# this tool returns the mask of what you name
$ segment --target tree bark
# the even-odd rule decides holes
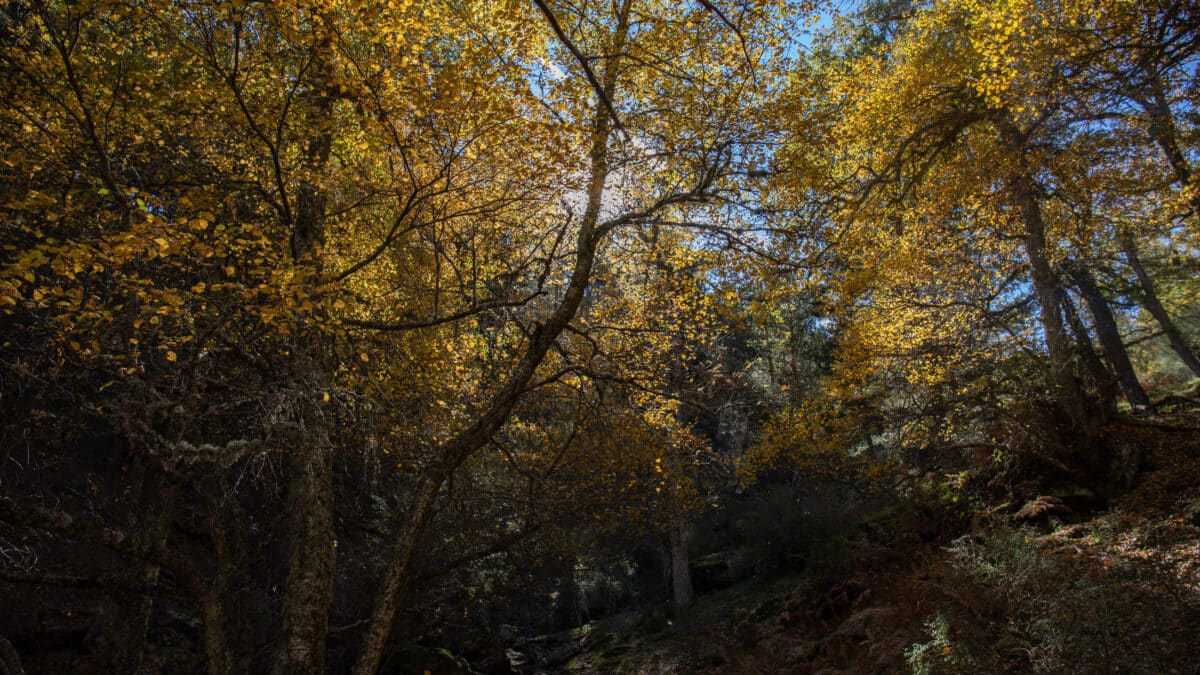
[[[1090,272],[1083,267],[1077,267],[1072,270],[1071,275],[1093,318],[1093,322],[1107,360],[1116,374],[1120,388],[1129,404],[1135,408],[1149,408],[1150,402],[1138,379],[1108,302],[1097,286]]]
[[[1125,232],[1120,235],[1120,243],[1127,262],[1135,273],[1141,291],[1140,296],[1143,305],[1156,321],[1168,339],[1170,345],[1184,363],[1196,376],[1200,376],[1200,360],[1195,353],[1158,298],[1153,280],[1142,263],[1132,236]]]
[[[169,570],[174,578],[196,602],[200,613],[207,666],[210,675],[227,675],[230,671],[229,653],[225,638],[222,599],[219,593],[214,593],[208,580],[204,579],[186,558],[160,544],[132,537],[127,533],[107,527],[95,521],[78,518],[67,513],[34,506],[22,506],[7,498],[0,496],[0,520],[15,525],[61,534],[82,541],[102,546],[131,557],[156,564]]]
[[[139,514],[142,519],[141,533],[155,547],[165,547],[172,497],[170,488],[158,472],[146,466],[139,506]],[[145,642],[154,605],[154,597],[149,593],[134,601],[126,600],[127,606],[131,606],[125,621],[126,641],[121,658],[121,668],[127,672],[136,672],[140,670],[144,654]],[[132,575],[133,585],[151,589],[157,585],[160,566],[151,562],[144,562]]]
[[[205,593],[198,601],[206,657],[209,675],[229,675],[232,671],[232,666],[229,649],[226,643],[224,610],[223,599],[219,593]]]
[[[274,670],[278,674],[323,672],[328,610],[331,603],[334,561],[333,530],[332,453],[321,444],[301,441],[289,454],[288,469],[288,521],[289,543],[288,573],[285,589],[281,643]]]
[[[0,636],[0,675],[24,675],[24,671],[18,654],[9,641]]]

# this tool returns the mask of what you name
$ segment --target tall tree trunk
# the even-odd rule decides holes
[[[335,557],[333,518],[333,456],[329,438],[319,414],[311,410],[312,403],[306,400],[310,389],[328,386],[332,379],[323,322],[319,316],[298,327],[300,347],[293,362],[300,427],[288,449],[288,485],[287,498],[289,553],[283,604],[281,632],[273,671],[276,675],[324,672],[328,614],[332,601]],[[293,262],[309,274],[305,286],[309,292],[319,281],[326,222],[326,193],[319,181],[331,151],[334,99],[328,88],[333,46],[332,27],[319,11],[313,18],[319,36],[314,49],[306,99],[316,128],[303,149],[304,177],[297,186],[290,208]]]
[[[1024,230],[1022,239],[1029,262],[1032,282],[1040,307],[1039,316],[1049,357],[1051,376],[1050,380],[1055,389],[1055,396],[1072,429],[1084,445],[1099,434],[1100,412],[1094,404],[1088,400],[1077,378],[1074,367],[1073,353],[1060,311],[1062,288],[1051,266],[1046,237],[1046,230],[1039,195],[1040,191],[1026,158],[1025,137],[1009,114],[1003,113],[995,120],[1002,139],[1019,162],[1018,167],[1007,179],[1007,187],[1014,204],[1018,209]]]
[[[1168,339],[1170,345],[1184,363],[1196,376],[1200,376],[1200,360],[1195,353],[1158,298],[1153,280],[1143,265],[1132,237],[1129,233],[1125,232],[1120,235],[1120,243],[1127,262],[1134,272],[1139,284],[1142,304],[1157,322]]]
[[[230,672],[229,653],[224,634],[225,625],[220,585],[215,592],[210,580],[204,578],[185,556],[125,532],[109,528],[91,518],[81,519],[67,513],[30,505],[22,505],[0,495],[0,521],[14,525],[53,532],[81,541],[105,547],[136,559],[155,563],[169,570],[175,579],[195,601],[200,613],[207,666],[210,675],[225,675]]]
[[[1062,297],[1062,311],[1067,324],[1075,336],[1075,341],[1081,360],[1097,388],[1103,408],[1111,414],[1116,412],[1118,389],[1115,376],[1100,358],[1094,347],[1090,333],[1080,317],[1076,306],[1068,292],[1063,292]]]
[[[1134,408],[1147,408],[1151,404],[1138,379],[1108,302],[1099,289],[1089,271],[1081,267],[1076,267],[1071,271],[1071,276],[1090,311],[1097,334],[1107,359],[1117,376],[1119,385],[1127,401]]]
[[[384,579],[354,673],[358,675],[372,675],[376,673],[399,606],[404,596],[418,545],[432,519],[436,497],[442,485],[467,458],[488,444],[495,433],[504,425],[546,355],[578,311],[590,282],[597,246],[605,232],[597,229],[609,167],[608,145],[614,119],[608,107],[597,103],[593,123],[587,202],[580,224],[572,274],[561,301],[552,314],[536,326],[517,365],[474,423],[458,433],[434,452],[435,458],[424,471],[395,547],[388,559]],[[610,54],[621,54],[626,41],[631,0],[625,0],[620,8]],[[613,57],[608,60],[603,82],[603,96],[613,101],[620,59]]]
[[[669,528],[671,567],[673,612],[676,618],[681,618],[692,604],[694,599],[690,571],[690,564],[688,546],[690,535],[690,529],[686,522],[681,519],[676,519]]]

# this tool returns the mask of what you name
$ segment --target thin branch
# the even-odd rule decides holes
[[[620,119],[610,98],[602,86],[586,58],[572,41],[567,36],[553,13],[544,0],[533,0],[545,17],[561,43],[566,47],[583,69],[588,82],[607,110],[612,120],[615,129],[624,132],[624,126]]]

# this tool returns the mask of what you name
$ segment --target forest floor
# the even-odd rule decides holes
[[[700,596],[685,620],[657,625],[634,612],[612,617],[545,640],[537,650],[540,671],[579,673],[920,673],[1091,672],[1200,673],[1200,462],[1199,415],[1193,409],[1162,418],[1129,421],[1112,430],[1145,451],[1144,465],[1133,489],[1101,510],[1074,512],[1052,499],[987,507],[961,532],[935,532],[884,518],[866,520],[850,536],[849,566],[835,575],[796,574],[767,581],[754,579]]]

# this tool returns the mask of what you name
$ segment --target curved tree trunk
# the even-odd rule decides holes
[[[397,611],[406,591],[417,547],[432,519],[437,495],[442,485],[467,458],[488,444],[493,436],[508,420],[512,411],[546,355],[578,311],[590,282],[597,246],[607,230],[598,227],[603,195],[609,172],[609,139],[616,121],[608,105],[597,105],[593,123],[587,202],[576,239],[577,246],[570,280],[560,303],[545,321],[537,324],[517,365],[475,422],[460,432],[435,451],[435,459],[425,470],[386,569],[384,580],[354,672],[358,675],[372,675],[377,672]],[[620,8],[610,53],[619,54],[623,51],[628,29],[630,0],[625,0]],[[600,95],[607,103],[613,100],[618,72],[618,59],[612,57],[607,63]]]
[[[230,657],[224,631],[225,626],[220,583],[215,591],[211,580],[204,578],[186,557],[155,542],[151,542],[105,526],[91,519],[78,518],[67,513],[30,505],[23,506],[8,498],[0,496],[0,521],[14,525],[56,533],[81,541],[105,547],[124,555],[166,568],[197,604],[200,614],[207,669],[210,675],[225,675],[230,672]]]
[[[0,636],[0,675],[24,675],[24,671],[18,654],[9,641]]]

